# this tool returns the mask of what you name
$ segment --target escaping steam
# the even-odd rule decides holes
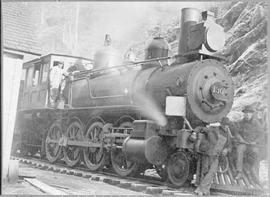
[[[145,91],[141,84],[140,86],[135,89],[138,91],[134,91],[134,95],[133,96],[136,106],[138,106],[141,112],[145,117],[150,119],[154,121],[160,126],[164,126],[167,124],[167,120],[164,114],[158,105],[155,100],[150,94]]]

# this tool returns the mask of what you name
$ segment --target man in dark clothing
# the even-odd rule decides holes
[[[251,172],[250,172],[254,178],[258,179],[259,161],[258,154],[259,156],[259,149],[258,144],[263,141],[263,129],[262,129],[260,124],[256,117],[254,115],[254,111],[250,106],[246,106],[242,111],[244,113],[244,117],[238,124],[238,131],[234,131],[235,133],[234,135],[236,139],[236,151],[237,155],[236,162],[236,166],[237,174],[235,178],[238,179],[242,178],[243,169],[243,165],[244,155],[248,154],[253,156],[253,163],[251,168]]]
[[[226,156],[231,149],[230,132],[228,129],[227,125],[224,125],[225,121],[222,121],[219,127],[199,127],[198,139],[195,148],[198,153],[200,153],[200,171],[197,175],[197,179],[196,182],[200,184],[195,191],[198,195],[210,195],[210,189],[214,176],[217,171],[219,163],[219,156],[221,155]]]

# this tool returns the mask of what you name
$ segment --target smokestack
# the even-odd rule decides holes
[[[196,24],[201,21],[201,11],[195,8],[183,8],[181,11],[182,15],[181,16],[180,38],[179,42],[178,53],[180,55],[186,53],[190,52],[189,51],[188,45],[189,39],[190,26]]]

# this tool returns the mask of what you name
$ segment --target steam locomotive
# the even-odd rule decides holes
[[[90,59],[52,54],[24,64],[27,71],[26,81],[30,81],[37,69],[39,78],[35,87],[26,84],[24,89],[23,96],[17,116],[16,133],[20,140],[20,154],[33,154],[39,153],[52,163],[63,159],[69,167],[74,167],[83,161],[90,171],[96,171],[101,169],[105,166],[113,168],[119,176],[127,176],[154,166],[161,177],[167,177],[175,186],[181,186],[192,178],[196,168],[196,154],[191,136],[193,131],[196,127],[218,122],[227,115],[231,108],[233,101],[233,87],[231,78],[225,68],[223,59],[213,54],[224,46],[224,36],[223,29],[212,20],[209,12],[202,12],[193,8],[182,8],[181,27],[178,54],[172,58],[168,56],[169,47],[167,42],[159,37],[154,39],[147,48],[144,61],[110,67],[100,64],[98,60],[94,60],[94,68],[90,70],[78,71],[66,80],[64,92],[65,103],[63,109],[57,109],[49,106],[48,73],[55,60],[91,63]],[[34,68],[34,72],[29,71]]]

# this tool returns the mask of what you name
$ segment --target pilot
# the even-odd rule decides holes
[[[244,154],[248,154],[253,156],[253,164],[250,172],[253,177],[258,180],[259,162],[259,149],[258,144],[259,144],[264,141],[263,140],[264,135],[263,134],[263,129],[260,124],[254,113],[254,109],[250,106],[245,106],[243,110],[241,111],[244,113],[244,117],[239,123],[239,130],[235,131],[236,145],[237,143],[236,150],[237,155],[236,162],[236,166],[237,174],[235,178],[238,179],[242,178]]]
[[[49,80],[50,78],[50,104],[52,107],[56,107],[57,103],[57,102],[60,98],[61,91],[64,89],[61,87],[65,74],[63,69],[64,63],[60,61],[54,61],[54,63],[53,67],[50,71]]]

